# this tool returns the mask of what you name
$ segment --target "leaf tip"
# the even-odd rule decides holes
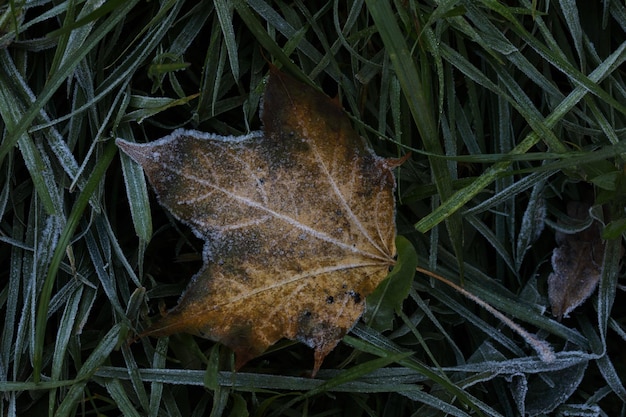
[[[324,359],[328,353],[324,351],[315,349],[314,360],[314,366],[310,376],[314,379],[316,375],[320,369]]]
[[[144,158],[141,157],[142,153],[139,145],[135,143],[127,141],[118,137],[115,141],[115,143],[119,149],[121,149],[124,153],[137,162],[141,164],[141,162]]]

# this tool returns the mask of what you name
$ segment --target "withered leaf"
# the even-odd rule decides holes
[[[391,170],[396,163],[376,156],[352,128],[339,103],[272,68],[264,95],[262,115],[264,130],[239,137],[223,137],[194,131],[180,130],[149,144],[135,144],[119,140],[118,146],[143,167],[161,203],[205,241],[203,267],[193,278],[177,305],[144,333],[156,336],[185,331],[224,343],[235,351],[237,368],[260,354],[282,337],[300,341],[315,349],[315,373],[324,359],[363,313],[365,299],[386,276],[395,256],[394,178]]]
[[[548,293],[553,315],[559,318],[565,317],[588,298],[594,292],[601,275],[605,246],[601,238],[601,232],[602,228],[599,222],[594,220],[589,227],[579,232],[571,234],[566,234],[560,231],[556,233],[556,239],[558,246],[553,250],[552,261],[553,272],[548,276]],[[567,213],[572,219],[581,220],[588,218],[590,205],[582,202],[569,202],[567,206]]]

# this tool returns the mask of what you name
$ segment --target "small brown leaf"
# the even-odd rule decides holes
[[[364,312],[364,300],[386,276],[395,256],[394,185],[391,164],[373,154],[354,130],[337,102],[272,69],[264,96],[262,118],[265,130],[238,137],[222,137],[195,131],[179,130],[157,141],[142,145],[119,141],[118,146],[143,167],[162,204],[205,241],[203,267],[194,277],[176,307],[146,331],[145,335],[161,336],[179,332],[196,334],[221,342],[235,350],[237,368],[261,353],[282,337],[300,341],[315,349],[314,374],[326,357]]]
[[[553,315],[559,318],[568,317],[568,314],[585,301],[593,292],[600,278],[605,247],[601,237],[601,224],[597,221],[593,221],[589,227],[577,233],[567,234],[560,232],[556,232],[556,241],[559,246],[553,250],[552,261],[553,272],[548,278],[548,291]],[[589,205],[581,202],[570,202],[567,206],[567,213],[572,219],[585,220],[589,215]]]

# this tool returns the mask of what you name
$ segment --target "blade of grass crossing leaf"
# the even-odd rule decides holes
[[[96,299],[99,295],[96,289],[92,288],[88,286],[85,286],[78,313],[77,314],[78,318],[76,331],[81,333],[87,323],[93,308],[96,304]],[[75,350],[81,349],[76,345],[71,346]],[[76,342],[78,341],[70,339],[70,343]]]
[[[291,56],[296,51],[298,46],[305,37],[310,29],[308,26],[304,26],[297,31],[296,31],[292,37],[287,41],[283,47],[283,50],[286,55]]]
[[[535,83],[547,93],[551,95],[555,101],[561,101],[565,96],[547,79],[545,75],[540,72],[524,55],[523,53],[516,51],[506,56],[510,62],[514,64],[517,68],[528,76],[529,80],[531,80]]]
[[[456,192],[437,209],[417,222],[415,226],[417,230],[423,233],[429,230],[467,203],[492,182],[509,167],[510,163],[505,161],[493,165],[489,168],[469,186]],[[552,128],[559,121],[589,92],[585,87],[577,86],[554,110],[545,120],[545,124],[548,128]],[[622,43],[609,57],[590,74],[589,79],[596,83],[603,79],[607,76],[626,60],[626,43]],[[525,153],[541,139],[536,133],[532,132],[508,154],[512,155]]]
[[[62,265],[63,270],[69,274],[73,274],[75,279],[67,281],[65,285],[61,286],[51,299],[49,307],[49,314],[50,316],[65,307],[72,294],[80,287],[87,288],[92,288],[88,282],[82,277],[79,278],[79,272],[72,270],[72,266]],[[68,258],[73,257],[71,247],[67,251]],[[71,264],[75,262],[70,258],[69,263]]]
[[[85,187],[77,199],[69,215],[63,231],[58,241],[43,285],[40,294],[37,309],[36,323],[34,343],[33,364],[34,380],[38,382],[41,376],[42,358],[49,303],[58,270],[61,262],[65,255],[66,248],[70,243],[71,239],[88,204],[92,193],[97,189],[117,149],[114,141],[110,141],[105,148],[103,153],[98,161],[85,185]]]
[[[153,16],[149,23],[146,24],[136,36],[133,43],[136,42],[138,47],[145,41],[150,44],[159,43],[162,36],[170,29],[173,22],[178,16],[178,14],[182,6],[181,2],[174,0],[164,0],[160,5],[159,11]],[[128,66],[121,65],[117,67],[123,71],[127,70]],[[152,49],[143,50],[143,54],[152,51]],[[141,51],[139,47],[135,49]],[[125,61],[129,61],[127,57]],[[147,31],[149,33],[145,35]]]
[[[465,32],[469,38],[478,43],[487,54],[493,59],[501,64],[503,63],[503,56],[515,52],[518,48],[509,41],[504,35],[501,30],[492,24],[491,20],[486,17],[486,13],[477,6],[476,2],[469,2],[465,4],[466,10],[463,16],[457,17],[452,19],[461,32]]]

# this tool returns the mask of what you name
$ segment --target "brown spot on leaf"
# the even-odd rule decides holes
[[[230,346],[236,352],[238,368],[283,337],[302,341],[315,349],[315,373],[326,356],[360,317],[364,309],[363,299],[384,279],[395,256],[394,191],[393,164],[375,155],[352,128],[338,103],[272,68],[263,103],[264,131],[229,138],[193,131],[179,130],[164,138],[141,145],[118,140],[118,146],[143,167],[161,203],[205,241],[203,267],[194,277],[177,305],[144,333],[156,336],[184,332],[202,335]],[[350,294],[336,291],[350,287]]]
[[[355,304],[357,304],[361,302],[361,296],[358,292],[352,291],[350,291],[349,294],[350,296],[353,300]]]

